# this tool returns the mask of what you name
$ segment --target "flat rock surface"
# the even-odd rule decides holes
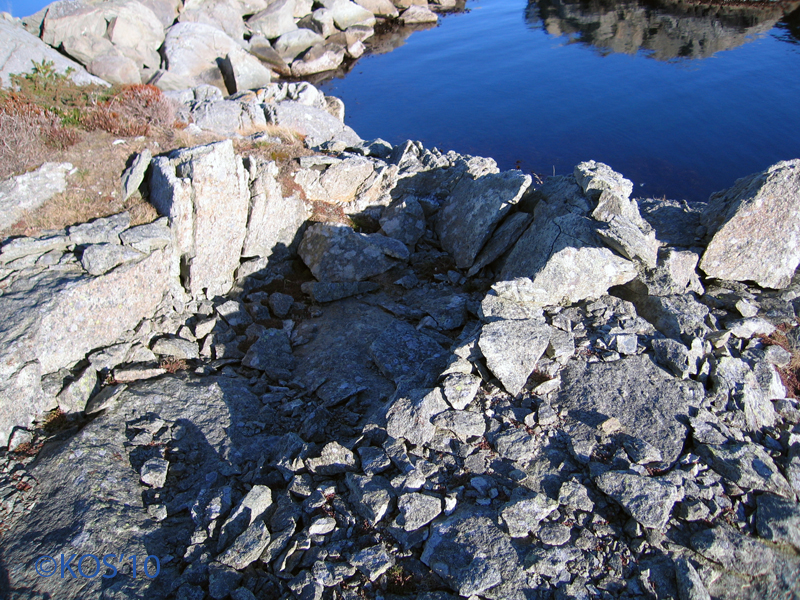
[[[687,431],[681,420],[688,419],[689,407],[699,405],[703,397],[702,387],[695,383],[679,381],[670,376],[653,362],[649,356],[643,355],[624,359],[611,363],[571,363],[562,373],[562,391],[557,398],[559,406],[568,410],[568,421],[583,423],[593,428],[613,417],[617,418],[627,433],[646,442],[659,450],[663,459],[659,466],[667,466],[673,464],[682,450]]]

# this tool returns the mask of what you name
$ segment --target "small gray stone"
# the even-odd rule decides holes
[[[436,415],[448,409],[439,387],[433,389],[420,389],[410,390],[396,398],[388,410],[386,416],[387,421],[386,430],[389,435],[396,439],[404,438],[414,445],[421,445],[431,441],[436,433],[436,429],[430,420]]]
[[[84,269],[90,274],[96,276],[102,275],[121,265],[137,261],[145,257],[145,254],[129,247],[116,244],[101,243],[92,245],[85,249],[81,257],[81,263]]]
[[[261,519],[257,519],[242,533],[238,536],[230,548],[217,558],[219,562],[240,571],[259,558],[264,549],[268,546],[271,536],[265,523]]]
[[[711,529],[707,529],[696,534],[691,539],[691,544],[694,549],[708,559],[718,563],[727,568],[749,576],[758,576],[768,572],[774,565],[774,554],[768,546],[744,535],[726,525],[719,525]]]
[[[519,494],[519,498],[513,499],[502,509],[501,516],[507,527],[510,536],[514,538],[527,537],[530,532],[537,530],[541,521],[558,508],[558,504],[543,494],[533,494],[526,496]]]
[[[231,568],[224,566],[219,563],[211,563],[209,566],[209,579],[208,594],[215,600],[222,600],[237,588],[242,578],[242,574]]]
[[[97,373],[93,367],[89,366],[81,372],[75,380],[68,384],[57,396],[58,404],[62,411],[67,414],[72,414],[84,411],[89,400],[97,387],[98,383]]]
[[[662,479],[650,478],[624,472],[610,471],[598,477],[595,481],[599,489],[619,503],[625,511],[644,527],[658,529],[662,529],[669,519],[673,504],[680,499],[677,488],[672,484]]]
[[[169,336],[160,338],[156,340],[151,349],[156,355],[173,357],[177,359],[190,360],[197,359],[199,356],[198,344],[182,338]]]
[[[480,378],[470,374],[460,373],[451,373],[443,380],[442,385],[444,395],[450,405],[457,410],[462,410],[470,404],[475,397],[481,382]]]
[[[336,527],[336,520],[332,517],[319,517],[312,522],[309,527],[308,532],[309,535],[325,535],[333,531]]]
[[[403,529],[406,531],[414,531],[427,524],[438,516],[442,510],[442,503],[439,498],[425,494],[419,493],[409,493],[399,497],[397,503],[403,518]]]
[[[216,312],[232,327],[245,327],[249,325],[253,322],[249,314],[241,303],[235,300],[229,300],[215,308]]]
[[[254,485],[221,527],[218,544],[218,551],[224,550],[230,542],[241,534],[272,505],[272,495],[269,487],[262,485]]]
[[[560,489],[558,501],[560,504],[576,510],[580,510],[588,512],[592,512],[594,508],[594,502],[589,498],[587,488],[581,484],[575,481],[568,481],[563,483]]]
[[[383,450],[369,446],[358,448],[358,453],[360,457],[362,470],[366,475],[376,475],[388,469],[391,465],[391,461]]]
[[[354,554],[348,561],[364,574],[370,581],[374,581],[383,574],[395,564],[394,558],[383,544],[378,545],[364,549]]]
[[[137,154],[131,164],[123,173],[121,178],[122,194],[122,201],[126,200],[138,190],[143,180],[152,158],[152,154],[149,148],[145,148],[141,153]]]
[[[163,217],[151,223],[132,227],[121,232],[119,237],[124,244],[144,253],[149,254],[155,249],[162,248],[173,242],[172,233],[169,227],[167,218]]]
[[[296,363],[294,358],[288,338],[283,330],[268,329],[250,348],[242,360],[244,366],[262,371],[274,379],[281,379],[288,378]]]
[[[107,244],[113,244],[118,245],[120,241],[119,235],[130,226],[130,215],[127,211],[109,217],[99,218],[87,223],[71,226],[67,230],[71,243],[78,245]]]
[[[330,442],[322,450],[320,457],[306,459],[305,463],[307,468],[312,474],[329,476],[336,475],[356,470],[356,461],[354,453],[337,442]]]
[[[147,511],[149,516],[156,522],[160,522],[166,519],[168,515],[168,511],[166,506],[162,504],[154,504],[147,507]]]
[[[538,537],[542,543],[552,546],[560,546],[566,544],[570,539],[570,528],[560,523],[548,523],[550,522],[542,524],[537,532]]]
[[[679,558],[675,560],[675,570],[678,593],[681,600],[711,600],[711,597],[706,589],[702,580],[693,566],[684,558]]]
[[[160,488],[164,486],[168,472],[169,463],[166,459],[156,457],[150,459],[145,462],[140,471],[140,476],[142,483],[154,488]]]
[[[351,492],[351,500],[359,513],[373,525],[380,521],[388,512],[393,501],[391,484],[380,476],[365,477],[348,472],[346,479],[346,483]]]
[[[781,473],[768,453],[758,444],[738,443],[723,445],[707,444],[700,445],[697,452],[708,460],[715,471],[744,490],[752,490],[770,492],[789,498],[795,498],[791,487]]]
[[[432,421],[435,426],[452,432],[465,443],[470,437],[482,437],[486,429],[484,418],[482,414],[451,409],[443,411],[434,417]]]
[[[551,333],[551,327],[538,320],[505,320],[485,324],[480,335],[479,344],[481,351],[486,358],[487,365],[494,375],[498,378],[509,393],[515,395],[520,392],[548,346]]]
[[[319,600],[322,598],[323,586],[315,580],[308,570],[302,571],[288,583],[288,586],[297,600]]]
[[[285,318],[289,313],[294,305],[294,301],[292,297],[284,293],[276,292],[269,295],[269,306],[275,316],[281,319]]]

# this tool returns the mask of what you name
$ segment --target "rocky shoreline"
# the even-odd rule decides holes
[[[103,3],[59,2],[23,22],[0,21],[4,41],[16,48],[0,73],[3,82],[45,60],[80,84],[153,81],[163,89],[187,146],[164,152],[154,144],[131,156],[118,184],[122,199],[140,194],[160,215],[145,224],[125,212],[26,236],[11,235],[10,225],[75,184],[72,163],[49,163],[0,183],[0,597],[11,600],[61,598],[214,600],[291,599],[724,599],[799,598],[800,538],[800,328],[800,160],[788,160],[742,179],[702,203],[632,197],[633,183],[601,162],[581,162],[570,175],[535,182],[521,171],[500,172],[493,159],[362,138],[344,123],[344,105],[307,82],[271,83],[273,76],[305,76],[359,54],[379,20],[426,18],[454,4],[334,0],[326,3],[242,1],[186,4],[118,0]]]
[[[799,161],[788,161],[737,182],[699,207],[671,200],[631,200],[632,183],[602,163],[588,162],[537,187],[520,171],[499,172],[493,160],[361,138],[341,121],[342,106],[306,83],[278,84],[224,98],[216,87],[200,86],[172,95],[192,127],[232,136],[273,126],[295,131],[312,151],[287,171],[257,152],[239,156],[230,140],[135,158],[123,176],[124,189],[140,189],[163,217],[133,228],[124,213],[32,237],[8,238],[0,247],[1,443],[9,445],[0,458],[0,587],[7,598],[368,598],[757,598],[798,596],[800,462],[797,363]],[[119,554],[158,557],[161,571],[151,579],[122,561],[112,577],[40,577],[34,568],[40,556]],[[328,206],[329,219],[311,218],[318,206]]]

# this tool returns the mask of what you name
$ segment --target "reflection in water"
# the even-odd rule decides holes
[[[594,47],[602,54],[621,53],[633,55],[643,50],[650,57],[660,60],[707,58],[720,51],[732,49],[768,32],[784,17],[799,7],[800,2],[770,2],[733,6],[716,6],[631,0],[627,1],[599,0],[531,0],[526,11],[526,20],[532,28],[542,28],[552,36],[567,36],[571,42],[583,43]],[[797,43],[798,30],[797,17],[792,15],[793,25],[787,27],[787,38]]]

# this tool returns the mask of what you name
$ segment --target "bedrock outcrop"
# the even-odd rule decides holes
[[[499,173],[494,161],[426,148],[415,141],[395,146],[328,126],[325,97],[309,84],[274,84],[225,98],[203,86],[175,92],[185,114],[203,108],[207,114],[262,114],[287,105],[306,129],[308,153],[281,166],[256,152],[239,154],[230,140],[133,161],[146,176],[140,188],[164,216],[134,228],[125,213],[33,237],[7,238],[0,247],[0,445],[0,574],[4,598],[64,597],[197,599],[308,598],[768,598],[798,595],[800,424],[796,377],[800,284],[788,266],[775,289],[749,273],[727,281],[699,266],[756,205],[791,211],[798,201],[796,186],[781,186],[780,202],[768,202],[776,181],[794,181],[798,162],[784,162],[715,196],[731,203],[705,243],[678,234],[701,215],[675,202],[631,199],[632,183],[608,166],[590,160],[536,188],[519,172]],[[40,577],[33,566],[40,556],[113,555],[117,572],[88,577]],[[778,245],[784,232],[764,227],[759,233]],[[744,260],[757,247],[760,241],[736,246]]]

